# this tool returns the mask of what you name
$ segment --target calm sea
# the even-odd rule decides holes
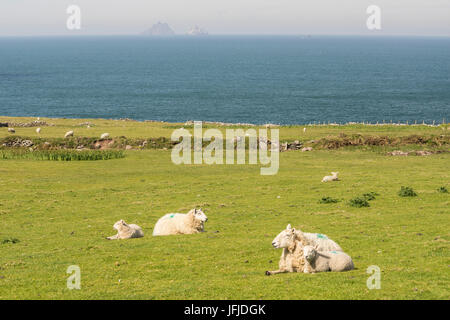
[[[36,116],[86,118],[125,118],[162,120],[174,122],[190,120],[206,120],[210,121],[289,124],[319,121],[347,122],[352,121],[440,121],[450,119],[450,38],[353,37],[241,36],[176,37],[172,38],[112,37],[82,37],[0,38],[0,116]]]

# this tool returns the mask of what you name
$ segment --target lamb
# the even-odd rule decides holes
[[[331,172],[332,175],[331,176],[327,176],[323,177],[322,182],[336,181],[340,179],[338,179],[338,173],[340,172]]]
[[[283,250],[279,263],[279,269],[272,271],[266,271],[265,274],[269,276],[276,274],[290,272],[304,272],[305,262],[303,252],[303,247],[308,243],[301,243],[305,239],[298,240],[297,235],[296,229],[291,227],[290,223],[286,229],[281,232],[272,242],[273,248],[282,248]]]
[[[74,133],[74,131],[70,131],[66,132],[65,136],[64,137],[64,138],[73,137]]]
[[[343,252],[337,251],[327,251],[323,252],[317,250],[311,246],[308,245],[303,248],[303,254],[305,262],[304,273],[310,273],[331,271],[338,272],[346,271],[354,269],[354,265],[352,260],[350,256]]]
[[[8,128],[8,132],[11,133],[15,133],[15,129],[13,128]]]
[[[142,228],[135,224],[126,224],[124,220],[120,220],[114,224],[113,228],[117,230],[119,232],[115,235],[107,238],[109,240],[123,239],[138,238],[143,237],[144,235]]]
[[[204,224],[208,219],[201,209],[191,209],[187,214],[175,213],[167,214],[160,218],[157,222],[154,228],[153,236],[173,235],[180,234],[192,234],[202,232],[204,231]]]
[[[103,133],[100,137],[100,139],[105,139],[109,138],[109,133]]]
[[[36,131],[37,134],[40,134],[41,130],[41,128],[37,128]]]

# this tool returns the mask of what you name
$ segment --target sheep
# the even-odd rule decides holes
[[[291,225],[289,224],[286,229],[281,232],[272,242],[272,246],[277,249],[278,248],[282,248],[283,250],[279,263],[279,269],[272,271],[266,271],[265,274],[269,276],[276,274],[290,272],[304,272],[305,262],[303,252],[303,246],[307,245],[307,243],[302,243],[303,239],[298,240],[296,230],[295,228],[291,228]]]
[[[304,127],[303,130],[304,133],[306,133],[306,127]]]
[[[208,219],[201,209],[191,209],[187,214],[175,213],[167,214],[160,218],[157,222],[154,228],[153,236],[173,235],[180,234],[192,234],[202,232],[204,231],[204,224]]]
[[[324,252],[316,250],[314,247],[308,245],[303,248],[303,254],[305,262],[304,273],[310,273],[331,271],[338,272],[346,271],[354,269],[354,265],[352,260],[350,256],[343,252],[339,251],[326,251]]]
[[[64,137],[64,138],[73,137],[74,133],[74,131],[70,131],[66,132],[65,136]]]
[[[103,133],[100,137],[100,139],[105,139],[109,138],[109,133]]]
[[[334,241],[327,236],[323,234],[317,233],[307,233],[303,232],[299,229],[296,229],[296,236],[299,241],[300,240],[307,245],[313,246],[316,250],[321,251],[343,251],[341,247]]]
[[[37,134],[40,134],[41,130],[41,128],[37,128],[36,131]]]
[[[14,128],[8,128],[8,132],[11,133],[15,133],[16,132]]]
[[[338,173],[340,172],[331,172],[332,175],[331,176],[327,176],[323,177],[322,182],[336,181],[340,179],[338,179]]]
[[[143,232],[142,228],[137,225],[133,224],[126,224],[124,220],[120,220],[114,224],[113,228],[117,230],[119,232],[115,235],[110,237],[107,237],[108,240],[125,239],[136,238],[140,238],[144,236],[144,232]]]
[[[292,228],[290,224],[289,224],[286,229],[281,232],[272,242],[273,248],[283,248],[283,252],[279,264],[279,269],[274,271],[266,271],[266,275],[270,275],[285,272],[303,272],[304,262],[303,251],[303,247],[308,245],[312,246],[319,251],[336,251],[343,252],[342,248],[335,242],[327,237],[326,235],[317,233],[305,233],[298,229]]]

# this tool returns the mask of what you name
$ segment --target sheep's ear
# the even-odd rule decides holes
[[[287,230],[291,229],[291,225],[289,223],[286,228]]]
[[[295,234],[296,230],[295,228],[292,228],[292,233]]]

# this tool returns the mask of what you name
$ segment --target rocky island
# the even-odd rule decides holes
[[[152,36],[170,36],[175,35],[175,33],[167,23],[163,23],[159,22],[155,24],[150,28],[142,33],[143,35]]]
[[[196,25],[187,32],[187,35],[197,36],[201,36],[208,35],[208,32],[203,28],[201,28]]]

